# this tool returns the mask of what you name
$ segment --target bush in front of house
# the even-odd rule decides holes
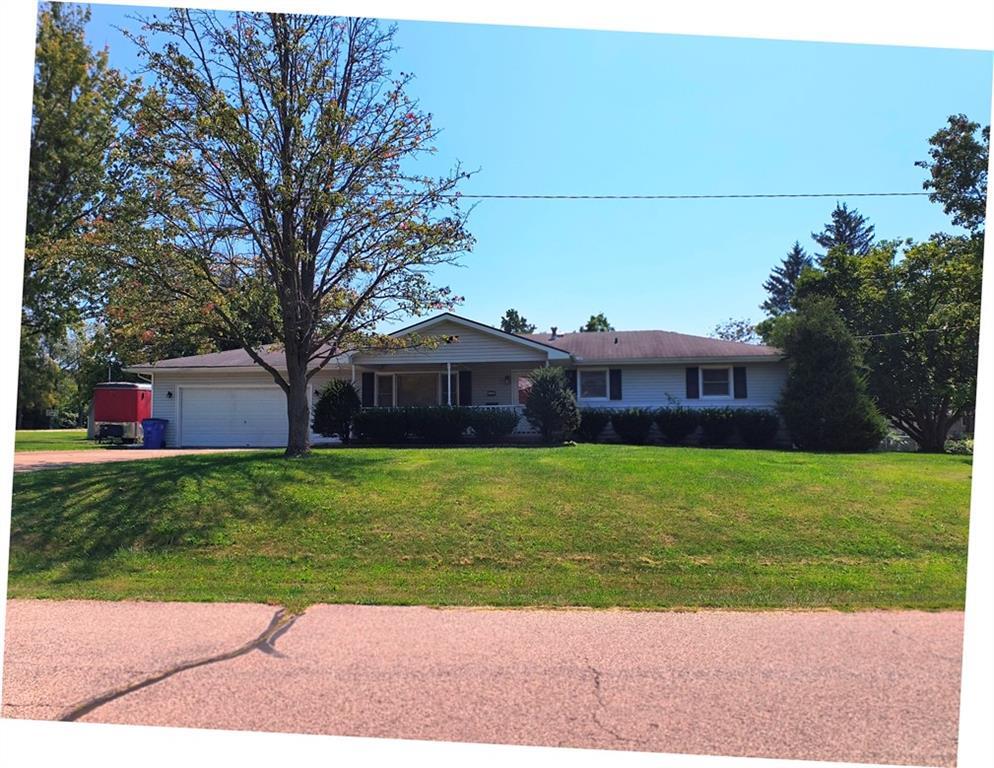
[[[367,442],[382,444],[395,444],[403,442],[407,436],[409,430],[408,423],[408,408],[399,408],[376,407],[365,409],[356,414],[353,421],[353,428],[359,438]]]
[[[472,429],[475,440],[482,443],[492,443],[511,434],[517,426],[519,421],[519,416],[516,410],[503,408],[484,408],[467,409],[468,426]]]
[[[734,423],[742,440],[748,447],[757,448],[764,448],[772,445],[776,437],[780,424],[779,416],[775,411],[755,408],[735,409],[734,416]]]
[[[614,430],[622,441],[628,443],[641,444],[645,443],[654,422],[654,413],[651,409],[641,408],[628,408],[612,412],[611,417],[611,423]]]
[[[700,422],[698,411],[694,409],[682,407],[668,407],[657,410],[655,417],[656,424],[666,443],[671,444],[679,444],[685,441],[697,428]]]
[[[355,417],[361,410],[361,400],[352,382],[344,379],[332,379],[321,390],[315,406],[312,421],[312,430],[325,437],[338,436],[344,444],[349,442]]]
[[[442,405],[444,406],[413,406],[405,408],[406,414],[406,429],[409,434],[422,441],[433,444],[450,444],[459,442],[468,425],[467,409],[463,407]]]
[[[533,370],[528,376],[532,383],[524,409],[525,418],[540,432],[544,442],[550,442],[554,439],[563,440],[566,434],[575,431],[580,424],[580,415],[574,394],[568,385],[565,374],[560,367],[544,367]]]
[[[580,422],[579,426],[576,430],[576,436],[583,442],[596,442],[603,431],[611,419],[611,411],[605,409],[587,408],[583,408],[579,410],[580,416]]]
[[[702,442],[709,446],[717,446],[726,444],[734,434],[736,426],[735,411],[730,408],[704,408],[699,410],[700,423],[702,430]]]
[[[974,440],[969,438],[963,438],[961,439],[953,439],[947,440],[944,446],[944,452],[948,454],[961,455],[973,455],[974,445]]]
[[[785,352],[788,368],[787,380],[781,392],[778,407],[794,442],[804,450],[829,451],[867,451],[876,448],[887,433],[886,423],[868,393],[860,354],[855,340],[838,313],[833,300],[826,298],[812,298],[802,302],[796,311],[780,316],[773,327],[771,341]]]

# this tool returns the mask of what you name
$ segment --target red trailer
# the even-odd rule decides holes
[[[142,436],[141,420],[151,417],[151,405],[152,391],[151,384],[127,382],[105,382],[95,385],[93,396],[93,417],[96,440],[120,440],[127,443],[137,442]]]

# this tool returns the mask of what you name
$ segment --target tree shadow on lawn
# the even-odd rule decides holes
[[[389,458],[363,452],[352,455],[335,453],[290,460],[276,454],[221,454],[173,457],[159,460],[78,466],[66,469],[49,469],[19,474],[15,479],[11,518],[10,577],[21,576],[57,568],[64,569],[58,581],[79,581],[99,576],[105,563],[123,550],[157,553],[197,548],[217,542],[230,519],[262,518],[279,524],[311,512],[287,498],[281,491],[294,482],[306,483],[316,477],[348,483]],[[238,502],[250,498],[252,505]]]

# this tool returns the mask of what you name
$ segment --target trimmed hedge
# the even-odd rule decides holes
[[[516,410],[497,408],[473,408],[467,409],[468,427],[473,430],[473,435],[477,442],[490,443],[510,435],[516,427],[519,421],[519,415]]]
[[[408,433],[416,439],[433,444],[449,444],[459,442],[468,425],[467,409],[456,406],[419,406],[406,408],[406,420]]]
[[[318,400],[315,405],[312,421],[312,430],[325,437],[338,436],[343,443],[349,443],[354,419],[361,409],[361,403],[359,395],[351,381],[343,379],[331,379],[320,392]]]
[[[605,409],[583,408],[580,411],[580,424],[576,431],[577,437],[584,442],[596,442],[603,431],[611,420],[611,412]]]
[[[368,442],[386,444],[396,444],[404,441],[408,433],[408,421],[407,416],[408,408],[390,408],[378,407],[364,409],[356,415],[353,421],[353,428],[360,439]]]
[[[742,440],[747,446],[755,448],[769,447],[773,444],[780,426],[779,416],[774,411],[751,408],[736,410],[734,418],[735,425]]]
[[[700,422],[698,410],[682,407],[674,407],[672,408],[662,408],[657,411],[655,417],[656,424],[662,435],[664,442],[671,444],[680,444],[696,430]]]
[[[651,409],[639,408],[628,408],[612,412],[610,417],[612,426],[617,434],[624,442],[638,444],[645,443],[654,422],[654,413]]]
[[[702,432],[703,444],[710,446],[725,445],[734,434],[736,428],[735,411],[727,407],[722,408],[705,408],[698,410]]]

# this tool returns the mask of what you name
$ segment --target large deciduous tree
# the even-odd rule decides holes
[[[579,332],[603,332],[615,330],[606,317],[604,313],[599,313],[595,315],[591,315],[585,325],[579,328]]]
[[[754,323],[748,318],[738,320],[730,318],[727,321],[717,324],[712,331],[710,335],[714,338],[730,341],[749,343],[757,343],[760,339]]]
[[[916,162],[917,166],[927,169],[930,175],[923,183],[923,188],[930,191],[929,200],[943,204],[944,211],[952,217],[953,223],[975,232],[984,228],[987,187],[990,135],[990,125],[981,130],[980,124],[969,120],[963,113],[948,117],[947,125],[930,137],[929,160]]]
[[[861,258],[835,248],[820,269],[806,271],[798,286],[798,300],[814,296],[831,297],[850,331],[859,338],[868,372],[869,389],[885,417],[916,440],[922,450],[941,451],[951,426],[974,406],[976,387],[982,269],[983,238],[936,235],[926,242],[883,242]]]
[[[125,271],[154,283],[163,300],[199,309],[218,334],[236,340],[287,394],[288,427],[287,456],[308,452],[309,405],[306,397],[308,381],[336,355],[386,341],[374,331],[380,322],[451,305],[455,297],[430,279],[433,266],[452,263],[473,244],[457,202],[456,184],[467,175],[458,168],[437,178],[416,173],[412,162],[432,151],[437,129],[406,90],[412,75],[389,72],[394,32],[369,19],[300,15],[173,10],[164,18],[144,18],[142,34],[133,34],[151,83],[130,137],[130,155],[144,212],[143,231],[155,233],[155,243],[147,248],[118,248]],[[270,336],[286,353],[285,371],[265,360],[254,342],[261,336]]]
[[[98,303],[97,272],[86,248],[86,234],[91,233],[108,203],[115,198],[121,166],[116,157],[118,130],[135,98],[135,87],[108,64],[108,51],[94,52],[84,38],[90,11],[70,4],[48,3],[40,7],[37,28],[23,276],[17,423],[41,425],[66,384],[57,355],[70,328],[79,329]]]
[[[518,334],[527,334],[534,333],[536,329],[535,325],[528,322],[526,318],[518,313],[517,309],[511,308],[505,312],[500,321],[500,327],[504,332]]]

